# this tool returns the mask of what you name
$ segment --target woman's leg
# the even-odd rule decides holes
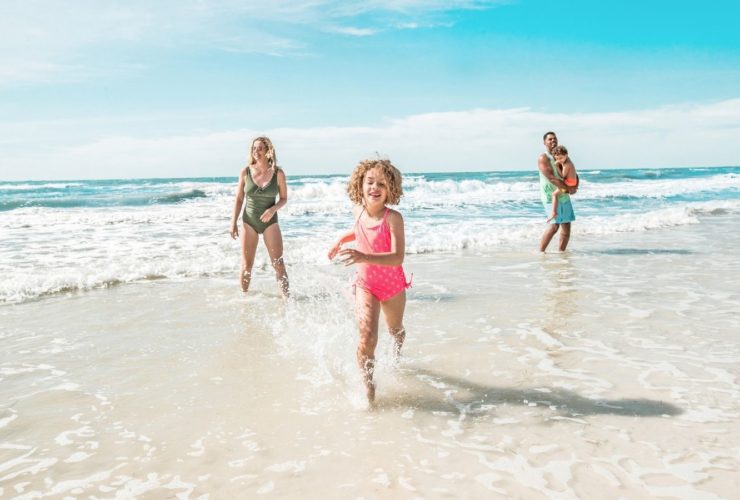
[[[263,238],[270,258],[271,263],[275,271],[278,285],[284,297],[289,297],[289,282],[283,258],[283,243],[281,231],[279,225],[275,223],[266,228],[263,234]]]
[[[356,311],[359,333],[359,341],[357,351],[357,362],[361,372],[366,389],[367,397],[369,402],[373,403],[375,396],[375,387],[373,383],[373,373],[375,365],[375,350],[378,340],[378,325],[380,310],[380,302],[368,291],[356,285],[355,289]]]
[[[240,287],[243,292],[247,292],[251,281],[251,274],[255,258],[257,244],[259,239],[259,236],[254,229],[246,224],[243,224],[243,227],[240,240],[242,253],[241,258],[240,281]]]
[[[405,337],[405,329],[403,325],[403,319],[406,301],[406,293],[405,289],[387,301],[381,303],[381,308],[387,324],[389,334],[394,338],[394,354],[397,359],[400,355],[401,350]]]

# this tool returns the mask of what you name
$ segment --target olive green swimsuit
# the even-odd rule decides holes
[[[270,181],[264,188],[261,188],[253,181],[249,167],[247,167],[246,180],[244,189],[246,201],[242,215],[243,223],[254,229],[256,233],[261,234],[271,225],[278,222],[278,217],[276,212],[266,224],[260,220],[261,215],[269,208],[276,204],[276,198],[278,195],[277,168],[276,168]]]

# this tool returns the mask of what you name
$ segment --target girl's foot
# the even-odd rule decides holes
[[[289,283],[287,277],[287,276],[277,281],[278,282],[281,294],[283,299],[286,299],[290,297],[289,287]]]
[[[393,329],[389,330],[390,333],[393,339],[393,360],[395,364],[399,363],[401,355],[401,349],[402,349],[406,334],[404,326],[394,330]]]
[[[375,384],[373,380],[373,375],[375,364],[375,359],[367,359],[365,362],[363,377],[363,381],[365,385],[368,402],[372,407],[375,400]]]
[[[375,383],[371,380],[367,380],[365,381],[366,389],[366,394],[368,401],[368,402],[371,407],[374,403],[375,399],[375,388],[376,390]]]

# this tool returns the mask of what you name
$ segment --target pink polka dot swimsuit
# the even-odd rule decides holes
[[[402,266],[390,266],[359,263],[357,267],[356,285],[368,291],[380,301],[383,302],[393,297],[410,286],[406,279]],[[362,211],[355,224],[354,229],[355,238],[357,245],[357,250],[364,253],[383,253],[391,251],[391,234],[386,219],[390,209],[386,208],[382,221],[377,226],[367,227],[361,222]]]

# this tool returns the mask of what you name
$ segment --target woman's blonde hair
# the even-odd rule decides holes
[[[263,143],[267,149],[266,157],[269,165],[274,171],[277,167],[277,159],[275,150],[273,145],[271,141],[268,137],[264,136],[260,136],[253,139],[251,143],[249,154],[249,160],[248,165],[251,166],[255,164],[256,162],[252,153],[252,149],[255,143],[259,141]]]
[[[360,205],[363,203],[363,192],[362,188],[365,174],[370,170],[375,168],[379,168],[385,177],[388,183],[388,194],[386,202],[391,205],[397,205],[403,195],[402,186],[402,177],[400,171],[386,159],[367,159],[360,162],[355,168],[350,177],[347,188],[350,200],[354,203]]]

